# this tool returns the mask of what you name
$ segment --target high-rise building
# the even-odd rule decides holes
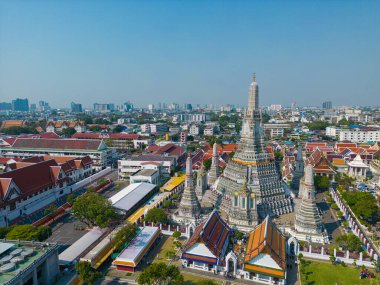
[[[71,103],[71,112],[74,113],[79,113],[83,112],[82,105],[83,104],[72,102]]]
[[[129,112],[133,111],[134,106],[133,105],[131,102],[128,101],[124,103],[124,110],[125,112]]]
[[[212,191],[213,203],[216,208],[224,212],[228,218],[229,225],[234,225],[244,231],[248,231],[252,229],[268,215],[272,216],[285,214],[293,211],[293,203],[291,197],[285,193],[285,190],[275,163],[270,156],[263,141],[261,125],[262,116],[259,107],[259,88],[254,75],[249,91],[248,107],[245,112],[242,125],[241,138],[240,142],[234,156],[228,163],[222,174],[215,183],[216,189]]]
[[[322,108],[325,109],[332,109],[332,101],[326,101],[322,103]]]
[[[23,99],[18,98],[14,100],[12,100],[12,110],[17,111],[23,111],[28,112],[29,110],[29,102],[27,98]]]
[[[41,101],[43,100],[39,101],[38,108],[39,111],[46,111],[50,109],[50,108],[49,104],[45,101]]]
[[[104,104],[94,103],[94,111],[97,112],[103,113],[112,112],[115,110],[114,104]]]
[[[0,104],[0,110],[12,110],[12,103],[2,102]]]
[[[148,104],[148,108],[149,112],[153,112],[155,108],[154,105],[155,104]]]
[[[30,110],[31,112],[35,112],[37,109],[37,107],[35,103],[31,103],[33,104],[30,104]]]

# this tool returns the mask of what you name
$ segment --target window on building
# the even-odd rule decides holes
[[[238,198],[236,195],[234,198],[234,206],[238,206]]]

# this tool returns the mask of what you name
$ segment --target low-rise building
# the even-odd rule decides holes
[[[83,121],[51,121],[47,123],[46,128],[46,132],[52,133],[61,132],[65,129],[69,128],[73,128],[78,133],[82,133],[86,131],[86,127]]]
[[[361,143],[371,141],[375,142],[380,141],[380,129],[374,128],[358,128],[354,129],[342,130],[339,135],[339,140],[342,141],[348,141],[352,142]]]
[[[69,180],[63,168],[55,160],[51,159],[43,162],[28,165],[6,172],[0,174],[0,227],[8,226],[12,221],[24,216],[32,213],[54,202],[58,199],[70,193],[70,187],[67,187]]]
[[[117,257],[113,262],[117,269],[118,270],[134,272],[138,266],[140,262],[145,255],[155,243],[160,234],[160,229],[157,227],[152,227],[147,226],[140,228],[140,232],[137,235],[127,246]]]
[[[153,184],[158,185],[160,181],[160,175],[158,170],[152,169],[142,169],[130,176],[130,183],[138,183],[142,182],[149,183]]]
[[[111,164],[116,160],[117,156],[116,149],[108,148],[102,140],[90,140],[82,139],[84,140],[72,139],[45,139],[23,138],[17,138],[10,147],[0,147],[0,155],[9,158],[27,158],[35,156],[43,156],[47,155],[54,156],[70,156],[77,157],[88,156],[94,161],[94,168],[99,169]]]
[[[118,149],[123,150],[128,149],[135,148],[139,141],[146,145],[150,143],[150,139],[142,140],[138,134],[118,133],[76,133],[71,137],[77,139],[100,140],[104,140],[107,146]]]
[[[58,253],[59,245],[43,242],[1,240],[0,245],[0,259],[2,260],[2,264],[0,267],[0,283],[8,285],[19,284],[56,284],[58,279],[59,272],[58,259]]]
[[[169,157],[158,155],[151,155],[147,154],[149,155],[132,156],[126,159],[120,160],[118,162],[118,174],[120,179],[128,179],[130,175],[134,174],[139,170],[145,168],[145,164],[157,164],[160,168],[160,174],[165,177],[169,177],[171,172],[173,171],[176,166],[176,161],[175,157]]]
[[[134,183],[129,185],[111,197],[109,200],[114,208],[125,215],[128,216],[138,209],[142,205],[155,193],[158,191],[156,185],[149,183]]]
[[[264,134],[269,137],[272,138],[276,137],[280,137],[284,136],[285,130],[289,130],[291,129],[291,125],[289,124],[263,124]]]

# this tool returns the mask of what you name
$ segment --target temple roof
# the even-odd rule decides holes
[[[217,211],[213,211],[207,219],[200,223],[184,247],[184,251],[188,250],[197,243],[203,243],[216,257],[220,258],[224,258],[225,253],[226,245],[229,241],[229,237],[231,234],[231,230],[226,223],[220,216]]]
[[[272,222],[268,215],[265,220],[259,225],[250,234],[245,256],[244,261],[246,263],[250,262],[254,258],[259,255],[263,253],[270,255],[273,260],[284,270],[286,269],[285,244],[285,238]]]
[[[362,159],[360,155],[358,154],[357,154],[353,161],[347,163],[351,167],[368,168],[368,165],[365,164]]]

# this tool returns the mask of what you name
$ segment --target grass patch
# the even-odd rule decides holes
[[[154,262],[163,262],[168,263],[167,256],[169,251],[175,251],[174,240],[174,238],[172,237],[168,237],[160,249],[156,257],[155,256]]]
[[[131,276],[132,274],[133,273],[130,272],[126,273],[126,276]]]
[[[184,278],[185,284],[186,285],[196,285],[199,281],[208,280],[212,280],[207,278],[196,275],[181,272]],[[214,279],[211,281],[213,281],[217,284],[221,284],[222,283]]]
[[[305,261],[304,270],[300,269],[302,284],[309,284],[316,285],[320,284],[329,285],[334,285],[339,284],[344,285],[357,284],[357,285],[361,284],[365,285],[380,284],[380,276],[378,275],[373,279],[360,279],[360,269],[349,266],[344,267],[338,264],[334,265],[328,262],[318,261],[314,261],[304,259]]]

